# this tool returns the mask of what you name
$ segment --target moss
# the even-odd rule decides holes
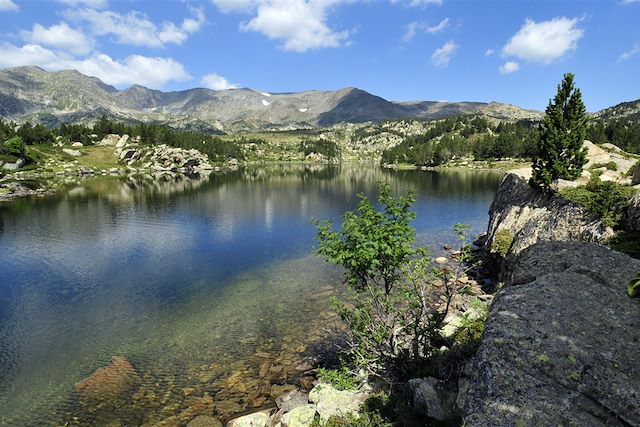
[[[497,232],[494,238],[491,248],[491,252],[497,253],[503,257],[507,255],[513,243],[513,236],[508,229],[502,229]]]

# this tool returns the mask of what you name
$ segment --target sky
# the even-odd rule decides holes
[[[543,111],[565,72],[573,72],[588,110],[593,112],[622,102],[640,99],[640,0],[532,0],[187,0],[0,0],[0,68],[34,64],[47,70],[76,69],[123,90],[133,84],[169,91],[203,86],[216,90],[245,87],[265,92],[289,92],[357,87],[392,101],[498,101]]]

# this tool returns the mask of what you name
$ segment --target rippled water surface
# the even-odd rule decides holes
[[[479,233],[486,227],[487,211],[501,176],[493,174],[382,170],[370,165],[356,164],[330,167],[313,167],[297,165],[255,167],[198,181],[158,182],[105,177],[72,185],[58,196],[37,200],[20,200],[0,206],[0,425],[152,425],[164,420],[167,426],[184,424],[198,413],[212,413],[222,421],[239,412],[269,404],[279,384],[305,384],[309,361],[324,341],[326,327],[334,322],[329,306],[329,297],[340,290],[341,273],[313,256],[314,234],[309,218],[338,220],[343,212],[356,206],[358,193],[375,196],[377,179],[387,180],[395,191],[417,191],[415,226],[421,243],[438,245],[451,239],[450,229],[458,222],[470,224]],[[113,356],[119,356],[108,371],[116,376],[95,376],[88,382],[80,383],[99,368],[108,366]]]

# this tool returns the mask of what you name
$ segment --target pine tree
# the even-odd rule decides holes
[[[567,73],[558,87],[557,93],[554,99],[549,101],[541,127],[540,135],[537,143],[539,154],[533,161],[533,172],[530,183],[535,186],[548,189],[552,182],[557,179],[563,179],[574,180],[580,176],[582,168],[587,161],[586,156],[586,151],[583,147],[583,142],[586,137],[587,123],[588,119],[580,90],[573,87],[574,74]]]

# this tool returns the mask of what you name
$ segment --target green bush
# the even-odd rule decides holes
[[[5,144],[6,149],[8,154],[13,155],[19,157],[25,157],[25,145],[23,142],[21,137],[15,136],[7,141]]]
[[[357,389],[358,385],[357,381],[353,374],[349,370],[342,366],[340,369],[328,369],[320,368],[316,370],[317,378],[332,385],[332,386],[338,390],[353,390]]]
[[[491,252],[497,253],[503,257],[507,255],[513,243],[513,236],[508,229],[502,229],[497,232],[494,238],[494,240],[491,246]]]
[[[564,198],[585,208],[585,209],[599,217],[606,226],[614,227],[619,223],[629,203],[629,199],[634,195],[635,191],[632,187],[620,185],[610,181],[604,182],[600,181],[599,174],[594,174],[585,187],[567,188],[560,191],[560,195]]]
[[[638,272],[632,280],[628,283],[627,290],[629,297],[636,297],[640,295],[640,272]]]
[[[610,162],[606,164],[606,168],[611,171],[617,171],[618,169],[617,163],[614,161],[610,161]]]

